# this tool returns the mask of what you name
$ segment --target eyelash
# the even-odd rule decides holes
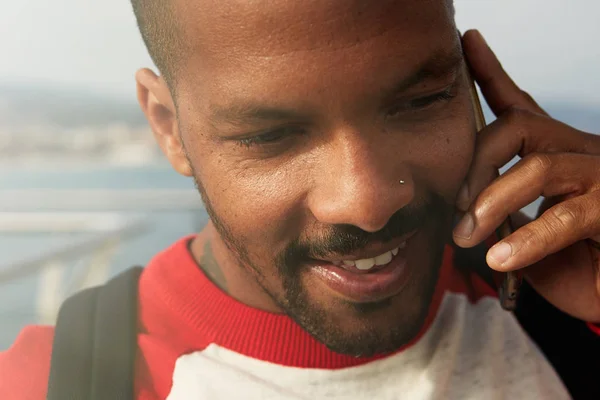
[[[403,111],[420,111],[425,109],[439,102],[448,101],[456,97],[455,92],[454,94],[451,86],[442,92],[416,99],[405,102],[395,106],[388,112],[388,116],[392,117],[399,114]]]
[[[264,146],[275,143],[281,138],[286,136],[292,130],[291,134],[303,133],[301,129],[287,127],[245,138],[238,139],[237,143],[241,146],[248,148],[255,146]],[[402,107],[411,111],[420,111],[436,103],[450,100],[456,97],[456,94],[452,93],[452,88],[450,87],[442,92],[416,99],[404,103],[400,106],[395,106],[390,113],[388,111],[388,116],[393,116],[398,113],[396,110]]]
[[[249,148],[253,146],[260,145],[268,145],[277,142],[281,138],[287,136],[285,135],[299,134],[303,132],[300,128],[295,128],[286,127],[278,129],[272,131],[250,137],[238,139],[237,143],[241,146]]]

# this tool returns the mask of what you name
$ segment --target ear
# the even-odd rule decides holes
[[[158,76],[152,71],[148,69],[141,69],[136,73],[137,93],[138,101],[150,125],[158,144],[174,169],[180,174],[186,176],[192,176],[192,169],[186,156],[180,134],[179,129],[175,105],[168,87],[164,79]]]

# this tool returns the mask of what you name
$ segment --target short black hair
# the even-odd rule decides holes
[[[172,0],[130,0],[134,11],[140,33],[152,60],[164,78],[173,94],[175,83],[175,75],[178,63],[184,51],[184,41],[182,37],[181,26],[178,22],[177,14]],[[446,0],[448,6],[451,7],[454,15],[454,0]]]
[[[172,0],[131,0],[132,7],[135,15],[140,33],[152,60],[166,81],[168,85],[172,88],[177,63],[183,50],[181,41],[182,42]]]

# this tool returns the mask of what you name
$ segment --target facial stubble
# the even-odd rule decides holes
[[[446,224],[451,207],[439,196],[431,195],[427,202],[398,211],[384,229],[374,234],[365,232],[354,226],[337,226],[318,240],[308,243],[297,240],[287,246],[286,250],[274,257],[272,262],[283,289],[280,294],[270,289],[265,271],[274,270],[253,261],[250,256],[251,252],[219,215],[213,205],[197,174],[193,171],[194,181],[204,203],[207,212],[217,232],[241,268],[251,272],[262,289],[285,313],[316,339],[335,352],[356,356],[369,356],[392,352],[406,344],[417,335],[425,321],[437,282],[447,233]],[[411,292],[419,293],[418,297],[410,300],[417,303],[418,314],[405,318],[401,315],[384,331],[369,324],[369,318],[376,313],[386,313],[395,314],[393,297],[374,303],[358,304],[332,299],[338,309],[342,307],[356,322],[352,331],[335,323],[328,307],[334,304],[314,304],[302,282],[303,265],[312,257],[329,252],[341,254],[359,249],[374,240],[389,241],[416,228],[425,228],[431,231],[429,264],[415,267],[421,269],[421,280],[409,282],[408,286],[415,285]],[[410,290],[407,286],[403,291]]]

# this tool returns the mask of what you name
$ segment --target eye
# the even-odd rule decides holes
[[[417,112],[428,108],[438,103],[446,102],[456,97],[452,87],[450,87],[441,92],[426,96],[401,102],[402,103],[397,104],[388,110],[387,116],[392,118],[405,113]]]
[[[296,127],[285,127],[274,130],[258,134],[248,137],[237,139],[236,138],[236,142],[240,145],[249,148],[255,146],[265,146],[274,145],[278,144],[283,141],[287,138],[291,136],[296,135],[303,133],[303,129]]]

